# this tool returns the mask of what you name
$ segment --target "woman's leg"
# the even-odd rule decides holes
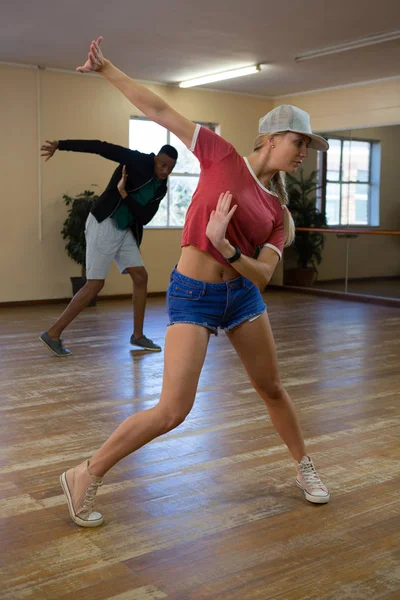
[[[183,422],[193,406],[199,378],[205,357],[210,334],[206,328],[196,325],[179,323],[168,327],[165,340],[163,385],[159,402],[155,407],[134,415],[125,420],[95,454],[90,460],[91,473],[102,478],[110,468],[123,458],[158,436],[168,432]]]
[[[323,503],[329,501],[329,493],[316,474],[311,460],[306,455],[304,440],[299,420],[293,403],[283,386],[280,379],[274,340],[267,312],[252,322],[247,321],[227,332],[229,338],[240,358],[254,387],[266,404],[271,420],[278,433],[287,446],[296,463],[298,474],[297,483],[303,490],[307,499],[312,502]]]
[[[168,328],[165,343],[163,386],[159,402],[155,407],[131,416],[122,423],[94,455],[91,459],[62,474],[61,484],[67,499],[71,518],[79,525],[85,527],[95,527],[103,523],[103,516],[94,510],[94,497],[105,473],[119,461],[155,438],[173,429],[183,422],[193,406],[199,378],[205,358],[210,332],[202,326],[178,323]]]
[[[305,446],[300,424],[293,404],[288,394],[282,385],[279,374],[274,340],[267,312],[252,322],[247,321],[226,333],[242,362],[254,387],[266,404],[271,420],[282,439],[286,444],[294,459],[299,462],[305,454]]]

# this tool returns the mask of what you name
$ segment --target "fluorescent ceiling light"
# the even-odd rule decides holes
[[[315,58],[338,53],[360,48],[376,44],[390,41],[400,39],[400,30],[396,30],[388,33],[371,36],[364,38],[316,50],[303,53],[295,57],[295,61],[299,62]]]
[[[261,69],[260,65],[254,65],[250,66],[213,74],[185,81],[179,83],[179,87],[183,88],[187,88],[204,84],[238,77],[253,74],[260,71]]]

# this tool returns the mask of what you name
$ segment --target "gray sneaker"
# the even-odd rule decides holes
[[[56,356],[61,357],[71,354],[71,351],[65,348],[64,348],[62,340],[59,337],[56,341],[50,338],[47,332],[43,332],[39,337],[43,344],[47,346]]]
[[[131,338],[130,339],[130,343],[135,346],[137,346],[144,350],[155,352],[159,352],[161,351],[161,347],[145,336],[143,336],[139,338],[134,338],[136,337],[132,334]]]

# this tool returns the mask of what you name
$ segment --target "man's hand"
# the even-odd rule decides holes
[[[98,37],[96,41],[92,41],[90,45],[90,49],[88,55],[88,59],[84,65],[76,68],[76,71],[83,73],[98,72],[102,71],[105,67],[108,61],[104,57],[100,45],[103,39],[102,37]]]
[[[126,184],[127,177],[126,168],[124,164],[122,171],[122,176],[118,184],[117,185],[118,190],[122,198],[125,199],[128,195],[125,188]]]
[[[49,160],[54,154],[57,149],[58,149],[59,143],[58,141],[50,141],[46,140],[45,144],[42,145],[40,151],[41,149],[41,156],[45,158],[45,162]]]

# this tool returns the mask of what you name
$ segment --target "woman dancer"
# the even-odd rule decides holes
[[[170,322],[166,333],[163,383],[160,399],[156,406],[127,418],[91,458],[61,474],[61,482],[73,521],[82,527],[95,527],[103,523],[103,515],[94,510],[95,495],[104,475],[119,461],[155,438],[172,430],[184,421],[192,408],[210,336],[222,328],[239,356],[254,387],[266,404],[272,422],[293,457],[297,473],[296,482],[311,503],[325,503],[329,501],[329,491],[321,481],[306,450],[300,425],[293,404],[280,379],[274,341],[265,305],[260,292],[268,283],[281,256],[283,247],[294,239],[294,223],[286,207],[287,197],[281,171],[293,174],[306,156],[308,147],[327,151],[328,145],[324,139],[312,133],[308,114],[290,105],[280,105],[261,119],[253,153],[243,159],[231,144],[209,130],[186,119],[155,94],[123,73],[104,57],[100,46],[102,38],[92,41],[86,64],[76,69],[82,73],[97,71],[117,88],[140,110],[151,119],[173,132],[200,160],[201,176],[186,217],[181,246],[182,250],[177,267],[173,270],[167,294],[167,304]]]

